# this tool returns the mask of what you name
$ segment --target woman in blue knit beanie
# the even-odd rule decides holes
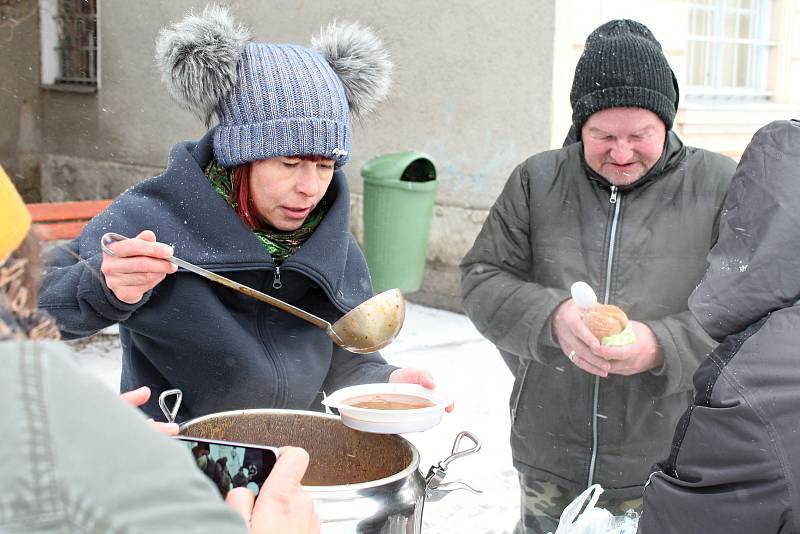
[[[351,117],[368,113],[387,96],[392,66],[382,42],[369,30],[356,24],[330,24],[308,47],[250,42],[248,31],[235,23],[224,8],[210,7],[161,31],[157,41],[156,60],[172,97],[209,123],[215,113],[219,121],[200,141],[175,144],[165,173],[143,181],[119,196],[109,208],[90,222],[70,247],[53,258],[44,278],[39,305],[52,313],[65,338],[84,337],[118,322],[123,351],[122,392],[147,385],[156,393],[176,387],[184,391],[180,419],[221,411],[251,408],[321,409],[322,393],[359,383],[410,382],[434,388],[430,372],[389,366],[379,354],[354,355],[333,344],[323,330],[282,311],[187,272],[179,271],[166,259],[174,255],[269,294],[332,322],[373,295],[364,255],[349,230],[350,201],[347,180],[341,170],[351,153]],[[100,236],[111,231],[136,238],[112,244],[114,256],[101,253]],[[160,416],[155,401],[142,407],[151,416]]]

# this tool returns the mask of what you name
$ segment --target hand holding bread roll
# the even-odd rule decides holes
[[[604,345],[611,346],[626,345],[635,341],[635,336],[626,315],[619,307],[612,305],[599,304],[594,290],[586,282],[578,281],[573,284],[570,289],[572,298],[578,306],[584,311],[583,320],[592,333]]]
[[[612,305],[597,304],[587,310],[584,316],[584,322],[594,335],[599,339],[612,335],[620,334],[628,324],[628,320],[626,315],[619,307]]]
[[[618,307],[614,305],[597,304],[587,310],[583,317],[584,322],[597,339],[600,340],[602,345],[613,346],[626,345],[635,341],[635,336],[629,321],[625,313]]]

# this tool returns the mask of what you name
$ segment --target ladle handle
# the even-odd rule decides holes
[[[204,277],[212,281],[226,286],[258,300],[262,301],[307,321],[327,331],[331,329],[330,323],[316,316],[271,296],[195,265],[173,256],[167,259],[172,263],[187,270]],[[116,241],[125,241],[127,237],[114,233],[105,233],[101,239],[101,247],[104,253],[114,257],[114,253],[106,245]]]

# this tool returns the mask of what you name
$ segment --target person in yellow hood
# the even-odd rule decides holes
[[[16,189],[4,170],[0,167],[0,226],[3,230],[0,234],[0,261],[4,262],[10,253],[18,248],[27,235],[31,224],[31,218]]]

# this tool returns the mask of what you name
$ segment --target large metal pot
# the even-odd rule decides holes
[[[311,496],[322,525],[322,534],[391,534],[420,534],[424,502],[438,500],[451,491],[462,489],[480,493],[463,482],[442,483],[449,463],[456,459],[478,451],[481,445],[479,440],[468,432],[461,432],[456,438],[451,456],[431,468],[424,478],[419,469],[419,453],[412,443],[397,435],[373,434],[350,429],[342,424],[339,417],[316,412],[268,409],[255,409],[216,413],[190,420],[180,425],[180,434],[196,437],[277,446],[291,445],[305,448],[310,454],[310,464],[303,481],[304,488]],[[160,404],[168,420],[174,420],[180,401],[180,395],[172,411],[166,408],[165,397],[179,392],[171,390],[161,394]],[[459,447],[463,438],[471,440],[473,445],[463,450]]]

